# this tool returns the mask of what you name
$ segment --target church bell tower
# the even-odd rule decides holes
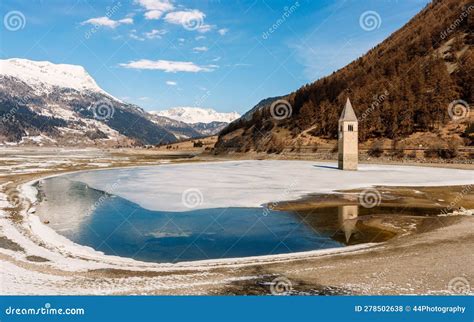
[[[358,164],[358,121],[349,99],[348,97],[345,106],[341,114],[338,125],[338,168],[342,170],[357,170]]]

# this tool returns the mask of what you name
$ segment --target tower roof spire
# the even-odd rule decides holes
[[[357,118],[354,111],[351,103],[349,98],[348,97],[344,108],[342,112],[339,120],[342,121],[353,121],[357,122]]]

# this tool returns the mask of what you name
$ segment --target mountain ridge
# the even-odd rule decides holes
[[[150,114],[137,105],[126,103],[116,98],[102,89],[81,65],[56,64],[45,61],[38,61],[16,58],[5,59],[0,61],[0,118],[2,126],[0,130],[0,141],[7,145],[23,144],[48,145],[90,145],[123,146],[172,143],[183,139],[196,138],[215,134],[228,124],[199,124],[191,125],[162,116]]]
[[[241,116],[236,112],[218,112],[215,110],[210,108],[188,107],[175,107],[170,109],[154,111],[150,112],[150,113],[166,117],[190,124],[199,123],[206,123],[217,122],[230,123],[235,120]]]

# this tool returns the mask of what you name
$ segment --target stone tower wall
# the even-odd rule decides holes
[[[358,164],[358,123],[351,121],[340,121],[339,123],[338,152],[338,165],[339,169],[346,170],[357,170]],[[353,131],[349,131],[349,125],[353,125]],[[340,130],[342,125],[342,131]]]

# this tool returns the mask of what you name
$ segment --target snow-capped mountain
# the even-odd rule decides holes
[[[192,125],[175,118],[149,113],[138,106],[126,103],[109,94],[101,88],[82,66],[62,64],[55,64],[50,62],[13,58],[0,61],[0,145],[32,144],[37,145],[87,145],[126,146],[140,144],[165,144],[184,139],[201,137],[218,133],[228,123],[211,121],[222,120],[228,121],[238,116],[232,116],[232,113],[218,113],[212,110],[201,109],[197,112],[187,111],[187,116],[181,119],[192,120]]]
[[[83,67],[79,66],[14,58],[0,61],[0,144],[76,145],[87,145],[126,146],[140,144],[157,144],[175,142],[185,134],[198,136],[195,131],[184,124],[174,125],[172,130],[166,127],[168,121],[158,117],[153,117],[138,106],[122,102],[101,89]],[[174,134],[175,129],[178,134]]]
[[[183,122],[190,124],[201,123],[210,123],[214,122],[229,123],[239,118],[241,116],[235,112],[225,113],[221,113],[209,108],[208,109],[193,107],[176,107],[169,109],[160,111],[150,112],[153,114],[166,117]]]
[[[6,76],[10,76],[27,84],[34,89],[36,94],[48,93],[52,92],[55,88],[67,88],[81,92],[84,91],[90,91],[103,94],[117,101],[120,101],[100,88],[92,77],[86,71],[82,66],[63,64],[56,64],[46,61],[33,61],[25,59],[13,58],[12,59],[0,60],[0,74]]]

